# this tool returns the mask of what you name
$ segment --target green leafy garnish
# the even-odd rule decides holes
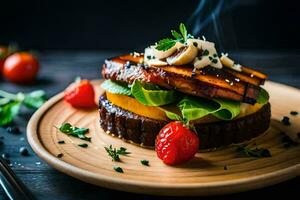
[[[269,150],[264,148],[257,148],[257,147],[253,149],[248,148],[250,147],[243,146],[239,146],[236,151],[239,156],[251,157],[255,157],[259,158],[264,157],[271,157],[271,154]]]
[[[110,93],[124,95],[130,96],[131,94],[131,90],[128,86],[127,84],[119,83],[109,80],[105,80],[101,85],[102,88],[110,92]]]
[[[124,173],[124,172],[122,168],[117,166],[114,166],[113,168],[116,172],[120,173]]]
[[[126,151],[128,150],[127,149],[123,147],[120,147],[120,149],[113,148],[111,144],[109,147],[104,147],[109,156],[112,158],[112,161],[120,161],[120,157],[118,156],[122,155],[126,155],[131,153]]]
[[[182,23],[180,23],[179,29],[181,33],[183,40],[186,41],[187,39],[187,31],[185,25]]]
[[[142,160],[140,161],[142,165],[149,166],[149,161],[147,160]]]
[[[178,105],[181,111],[184,120],[188,121],[198,119],[210,114],[211,114],[216,117],[223,120],[230,120],[236,117],[240,112],[240,102],[237,102],[229,100],[213,99],[210,100],[202,98],[197,98],[188,96],[181,100]]]
[[[83,148],[85,148],[89,146],[87,145],[89,144],[83,143],[77,145]]]
[[[90,143],[91,139],[90,137],[86,137],[85,134],[89,132],[89,129],[87,128],[80,128],[72,126],[70,123],[66,123],[62,124],[59,128],[59,129],[61,132],[71,136],[77,137],[83,140],[88,141],[89,141]]]
[[[142,86],[142,83],[136,80],[131,87],[131,92],[132,94],[135,98],[137,100],[141,103],[148,106],[159,106],[169,104],[174,102],[177,101],[177,93],[173,90],[163,90],[157,86],[152,84],[143,84]]]
[[[156,47],[156,49],[161,51],[165,51],[171,48],[176,44],[177,40],[177,39],[175,40],[168,38],[164,39],[163,39],[159,41]]]
[[[269,100],[269,95],[267,91],[265,89],[261,88],[260,87],[260,91],[257,99],[257,103],[262,104],[266,104]]]
[[[171,33],[174,38],[175,39],[170,38],[166,38],[159,41],[156,47],[156,49],[161,51],[165,51],[173,47],[176,43],[177,42],[184,43],[182,44],[186,43],[187,39],[192,37],[189,33],[188,35],[185,25],[182,23],[180,23],[179,28],[180,33],[175,30],[171,30]]]
[[[18,114],[22,105],[30,109],[36,109],[40,107],[46,100],[46,96],[44,91],[40,90],[35,91],[28,93],[24,93],[20,92],[16,94],[9,93],[5,91],[1,90],[0,91],[0,116],[1,120],[0,122],[0,126],[3,126],[8,124],[12,122],[13,120]]]
[[[176,39],[181,39],[182,37],[182,35],[176,31],[175,30],[171,30],[171,32],[172,36]]]
[[[126,155],[131,153],[129,152],[128,152],[126,148],[123,147],[119,147],[121,148],[119,149],[115,152],[119,155]]]

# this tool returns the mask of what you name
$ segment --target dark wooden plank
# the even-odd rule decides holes
[[[10,157],[12,168],[25,183],[35,195],[39,199],[108,199],[122,196],[122,199],[152,199],[152,196],[134,194],[115,191],[94,186],[77,180],[53,169],[34,154],[27,143],[25,131],[26,125],[33,111],[24,110],[20,116],[15,120],[15,124],[21,129],[21,133],[17,135],[8,133],[4,128],[0,128],[0,136],[3,136],[4,145],[0,146],[0,153],[8,153]],[[64,52],[55,51],[51,52],[45,52],[40,54],[40,59],[42,66],[39,79],[35,85],[16,85],[0,80],[0,88],[12,92],[28,92],[35,89],[44,89],[50,97],[63,89],[79,75],[83,78],[94,79],[100,78],[100,68],[105,58],[120,54],[120,52]],[[230,56],[244,65],[256,68],[263,71],[268,74],[271,80],[291,85],[300,88],[300,56],[299,52],[261,52],[263,51],[248,52],[244,51],[239,53],[231,52]],[[296,194],[296,186],[300,184],[300,177],[268,188],[237,194],[218,197],[216,199],[235,198],[240,198],[246,196],[256,198],[258,195],[269,194],[279,195],[285,193],[291,195]],[[25,157],[20,155],[19,150],[20,146],[25,146],[29,151],[30,155]],[[157,199],[172,199],[169,197],[154,197]],[[0,199],[4,198],[4,194],[2,190],[0,193]]]

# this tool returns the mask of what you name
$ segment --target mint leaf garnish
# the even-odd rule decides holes
[[[182,23],[181,22],[179,27],[183,40],[186,41],[187,39],[187,31],[185,25]]]
[[[166,38],[159,41],[156,47],[156,49],[161,51],[165,51],[173,47],[176,43],[177,42],[186,43],[187,39],[189,38],[193,38],[193,36],[187,33],[187,30],[184,24],[182,23],[180,23],[179,28],[180,33],[175,30],[171,30],[171,33],[174,38],[175,39],[170,38]]]
[[[163,39],[159,41],[156,47],[156,49],[161,51],[165,51],[171,48],[175,45],[177,41],[169,38],[165,38],[167,39]]]

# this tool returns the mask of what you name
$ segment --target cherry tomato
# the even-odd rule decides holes
[[[5,63],[4,61],[3,72],[4,76],[10,81],[16,83],[29,83],[34,81],[36,77],[39,70],[39,63],[37,59],[31,54],[25,52],[21,52],[19,53],[15,53],[6,58]]]
[[[94,89],[91,83],[87,80],[81,80],[72,84],[65,90],[64,95],[64,100],[69,103],[74,107],[79,108],[93,108],[97,106],[95,102],[95,94]]]
[[[170,165],[175,165],[183,163],[188,161],[192,159],[199,149],[200,141],[197,135],[187,127],[183,123],[178,121],[174,121],[169,123],[161,129],[156,139],[155,148],[157,155],[165,164]]]

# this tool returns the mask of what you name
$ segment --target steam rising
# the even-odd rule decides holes
[[[198,5],[195,10],[190,17],[188,21],[189,30],[191,30],[192,34],[197,37],[201,37],[203,35],[213,41],[219,46],[218,49],[222,51],[224,50],[225,39],[227,43],[231,43],[231,46],[237,46],[236,43],[235,32],[232,21],[232,18],[229,12],[238,7],[239,6],[247,6],[251,5],[256,4],[258,0],[245,0],[241,1],[237,0],[200,0]],[[222,14],[228,14],[227,17],[226,24],[222,24],[220,18]],[[225,28],[226,26],[226,39],[224,34]]]

